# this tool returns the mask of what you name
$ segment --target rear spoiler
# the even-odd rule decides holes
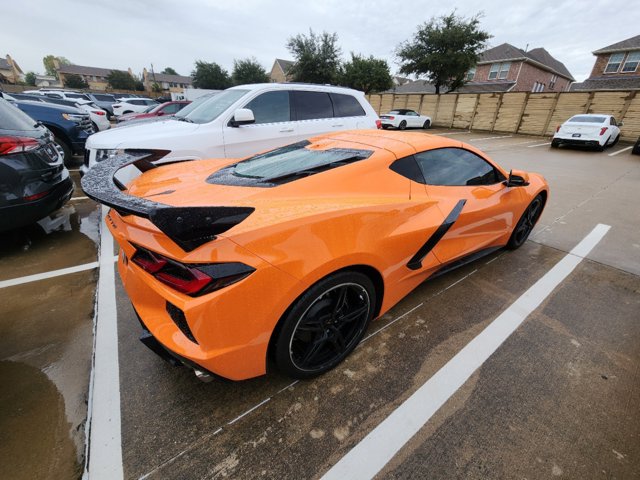
[[[143,172],[158,167],[151,162],[166,155],[168,151],[127,150],[125,153],[96,164],[81,179],[81,187],[88,197],[115,210],[122,216],[132,215],[148,219],[152,223],[182,249],[188,252],[216,238],[217,235],[223,233],[244,220],[254,211],[253,207],[200,206],[186,207],[176,207],[125,194],[125,186],[115,178],[116,172],[129,165],[134,165]]]

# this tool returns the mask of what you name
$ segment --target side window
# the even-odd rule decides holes
[[[333,102],[335,117],[366,116],[366,113],[357,99],[351,95],[331,93],[330,95]]]
[[[255,118],[255,123],[259,124],[283,122],[287,122],[291,120],[290,107],[289,92],[281,90],[268,92],[262,94],[252,100],[244,107],[252,110]]]
[[[45,95],[50,98],[61,99],[64,97],[60,96],[62,95],[49,93]]]
[[[615,126],[617,126],[617,123],[614,117],[610,117],[610,125]]]
[[[328,93],[322,92],[298,91],[292,91],[297,120],[320,119],[333,118],[333,106]]]
[[[166,114],[173,114],[177,112],[180,109],[181,105],[179,104],[171,104],[166,106],[161,110]]]
[[[474,153],[460,148],[441,148],[416,154],[415,157],[427,183],[433,185],[458,186],[491,185],[504,180],[503,176],[489,163]]]

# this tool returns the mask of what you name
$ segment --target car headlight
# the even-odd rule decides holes
[[[63,113],[62,116],[64,119],[78,123],[82,122],[84,120],[84,116],[80,114],[77,114]]]
[[[96,153],[96,162],[100,162],[106,160],[116,157],[118,155],[124,154],[125,150],[123,149],[98,149]]]

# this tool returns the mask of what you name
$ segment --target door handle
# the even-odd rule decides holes
[[[282,133],[286,133],[293,132],[294,130],[293,128],[290,128],[286,129],[282,129],[278,132]]]

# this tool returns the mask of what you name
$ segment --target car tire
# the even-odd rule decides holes
[[[616,145],[617,144],[619,140],[620,134],[618,134],[614,140],[609,146],[608,144],[608,147],[612,147]]]
[[[95,134],[96,133],[100,131],[100,130],[95,122],[91,122],[92,124],[92,126]]]
[[[54,135],[54,142],[62,149],[64,157],[63,160],[64,163],[67,163],[72,159],[73,153],[70,146],[64,140],[59,137]]]
[[[426,120],[423,125],[423,129],[425,129],[425,130],[430,128],[431,124],[432,123],[428,120]]]
[[[557,148],[559,147],[561,142],[557,139],[553,139],[551,143],[551,147],[553,148]]]
[[[304,379],[315,377],[329,371],[345,359],[358,344],[374,314],[377,299],[374,285],[370,278],[362,273],[353,271],[342,271],[324,278],[311,287],[295,301],[282,319],[273,351],[277,368],[283,373],[293,378]]]
[[[403,122],[402,120],[398,126],[398,129],[401,130],[405,130],[407,125],[407,122],[403,120]]]
[[[603,152],[607,146],[607,143],[609,139],[607,139],[603,145],[599,145],[595,147],[596,151]]]
[[[538,194],[529,205],[520,218],[513,231],[506,246],[509,250],[514,250],[522,246],[528,238],[535,225],[539,219],[545,204],[545,199],[543,194]]]
[[[640,138],[635,144],[633,148],[631,153],[633,154],[640,155]]]

